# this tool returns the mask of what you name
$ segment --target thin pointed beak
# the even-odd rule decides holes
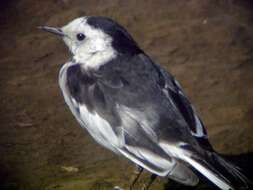
[[[66,36],[60,28],[53,27],[43,26],[39,26],[38,28],[47,32],[55,34],[63,37]]]

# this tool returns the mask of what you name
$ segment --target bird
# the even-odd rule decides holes
[[[248,188],[248,180],[238,167],[221,157],[213,148],[208,139],[207,133],[203,123],[177,80],[164,68],[153,60],[144,52],[126,29],[111,18],[100,16],[84,16],[75,19],[62,27],[41,26],[40,29],[57,35],[63,40],[71,53],[71,59],[62,66],[59,73],[59,85],[66,103],[81,127],[85,128],[97,143],[117,154],[125,157],[138,166],[138,174],[130,186],[131,190],[144,169],[152,174],[149,180],[142,189],[148,189],[157,176],[165,177],[185,185],[194,186],[198,184],[200,174],[220,189],[228,190],[243,188]],[[122,189],[117,185],[114,189]]]

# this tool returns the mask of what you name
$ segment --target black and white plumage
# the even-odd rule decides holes
[[[159,176],[166,176],[181,183],[192,186],[198,184],[198,178],[194,170],[199,172],[221,189],[234,189],[240,187],[247,187],[246,179],[237,168],[216,154],[208,141],[206,132],[202,123],[179,84],[167,71],[153,61],[141,50],[133,39],[123,27],[110,19],[102,17],[80,17],[61,28],[41,27],[45,30],[61,36],[73,55],[72,60],[68,62],[61,68],[59,76],[59,83],[66,102],[75,117],[82,127],[86,129],[89,133],[98,143],[116,153],[124,156],[143,168]]]

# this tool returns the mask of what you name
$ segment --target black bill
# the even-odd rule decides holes
[[[55,34],[64,37],[62,36],[66,36],[65,35],[61,29],[59,28],[53,27],[43,26],[39,26],[38,28],[47,32]]]

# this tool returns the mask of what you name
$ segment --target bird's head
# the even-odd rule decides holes
[[[89,17],[82,17],[75,19],[66,25],[60,28],[44,26],[40,27],[42,29],[46,31],[60,36],[68,47],[72,54],[74,59],[78,62],[95,66],[99,66],[109,61],[119,55],[123,54],[132,55],[140,53],[141,51],[140,49],[133,39],[125,29],[114,21],[105,17],[91,16]]]

